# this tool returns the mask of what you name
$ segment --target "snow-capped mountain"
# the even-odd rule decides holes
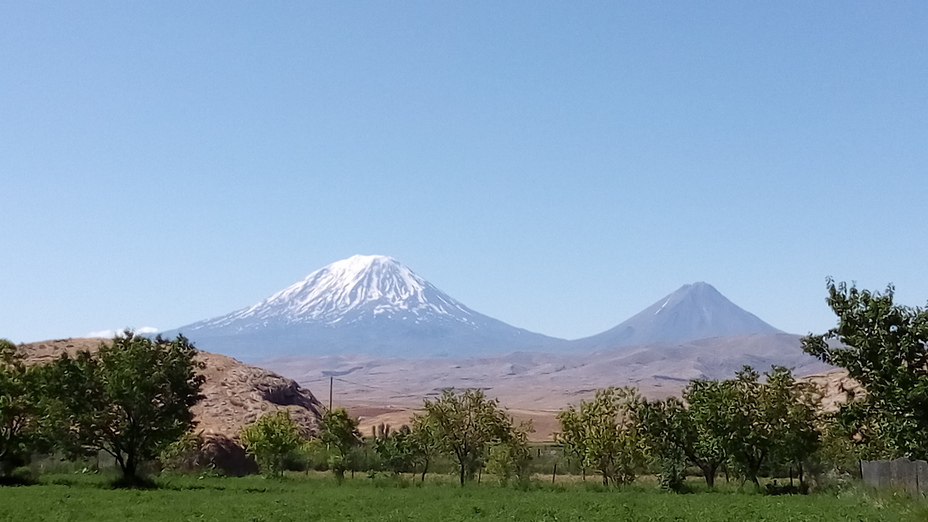
[[[577,350],[597,350],[662,343],[681,343],[710,338],[754,334],[776,334],[782,332],[734,304],[709,284],[702,282],[685,285],[617,326],[599,334],[572,342],[573,348]]]
[[[564,341],[516,328],[472,310],[443,292],[391,257],[356,255],[313,272],[302,280],[249,307],[215,318],[191,324],[165,334],[184,333],[199,348],[235,356],[247,360],[257,360],[286,355],[319,355],[357,353],[399,357],[467,357],[549,347]]]

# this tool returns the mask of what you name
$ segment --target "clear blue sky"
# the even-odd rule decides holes
[[[475,310],[527,329],[568,339],[591,335],[613,326],[685,283],[708,281],[736,303],[781,329],[799,333],[825,330],[836,322],[824,303],[826,275],[876,289],[895,282],[899,302],[924,306],[928,291],[928,2],[228,2],[7,2],[0,5],[0,337],[25,342],[125,327],[173,328],[250,305],[325,265],[357,253],[391,255]]]

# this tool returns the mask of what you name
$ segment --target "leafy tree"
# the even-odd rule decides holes
[[[505,484],[514,478],[524,483],[530,478],[530,464],[532,459],[531,450],[528,444],[528,434],[534,431],[530,421],[513,430],[512,435],[508,440],[493,444],[489,450],[486,467],[488,472],[493,474],[497,477],[501,484]]]
[[[685,451],[689,460],[700,469],[708,486],[713,488],[718,471],[728,458],[724,443],[727,433],[720,428],[727,412],[728,403],[726,387],[717,381],[694,380],[684,389],[683,398],[687,406],[686,414],[683,419]]]
[[[43,413],[39,403],[37,375],[42,369],[35,367],[28,367],[23,364],[21,355],[13,343],[5,339],[0,339],[0,479],[7,479],[15,467],[27,463],[30,456],[44,445],[42,419]]]
[[[846,369],[851,377],[858,381],[867,392],[863,399],[843,406],[836,417],[837,421],[863,445],[885,449],[886,457],[928,458],[928,310],[894,304],[894,287],[890,284],[883,293],[859,289],[829,279],[827,303],[838,317],[838,325],[822,335],[809,335],[802,340],[803,350],[825,362]],[[830,339],[841,344],[829,344]]]
[[[581,456],[584,467],[598,470],[602,476],[603,484],[632,482],[646,459],[644,443],[635,418],[635,406],[640,400],[636,390],[629,388],[617,388],[611,387],[597,391],[592,402],[581,401],[579,407],[571,406],[557,415],[562,429],[557,435],[557,440],[568,453]]]
[[[636,407],[636,415],[640,429],[647,442],[649,452],[657,467],[661,487],[674,491],[683,491],[687,460],[700,467],[709,486],[713,485],[716,469],[720,463],[711,458],[706,459],[699,450],[700,434],[692,418],[692,412],[678,398],[672,397],[665,400],[655,401],[642,400]]]
[[[723,396],[726,406],[722,425],[723,441],[727,452],[742,475],[760,488],[758,478],[761,469],[777,443],[775,425],[779,420],[768,415],[768,404],[764,399],[764,386],[759,381],[759,374],[749,366],[739,372],[734,380],[730,380],[722,382]]]
[[[391,431],[390,426],[381,424],[379,428],[374,430],[373,446],[376,454],[380,457],[383,467],[397,475],[401,473],[412,471],[415,467],[419,451],[418,443],[411,428],[407,425],[403,425],[398,431]]]
[[[432,401],[425,399],[424,404],[424,425],[428,426],[430,439],[440,450],[453,456],[458,465],[460,482],[463,486],[466,479],[473,476],[486,456],[492,443],[507,442],[512,438],[512,420],[501,408],[497,400],[488,400],[481,390],[468,389],[458,393],[446,388],[441,396]]]
[[[411,438],[411,447],[413,451],[413,461],[415,466],[421,466],[421,481],[424,482],[430,464],[434,459],[442,451],[440,442],[437,433],[437,429],[434,425],[434,418],[424,414],[415,414],[412,419]]]
[[[821,423],[817,409],[814,405],[815,387],[807,383],[802,384],[796,383],[789,369],[775,366],[767,378],[765,385],[766,414],[773,422],[772,430],[776,441],[771,457],[772,462],[783,465],[796,466],[801,489],[804,485],[804,474],[805,462],[820,449],[822,435],[818,427]]]
[[[102,343],[96,355],[81,350],[74,357],[64,354],[50,365],[45,390],[53,405],[53,411],[64,427],[60,436],[64,448],[72,453],[105,452],[112,456],[122,471],[124,484],[140,485],[140,465],[157,457],[161,451],[192,428],[194,419],[190,409],[201,398],[200,389],[204,379],[197,371],[202,365],[195,361],[196,350],[182,335],[170,341],[159,337],[153,340],[126,331],[123,336],[116,336],[109,345]]]
[[[170,444],[162,450],[157,459],[163,468],[178,471],[188,472],[207,468],[210,464],[206,456],[203,452],[204,444],[202,433],[196,433],[192,431],[188,431],[178,439]]]
[[[715,403],[712,407],[714,412],[705,428],[711,432],[711,439],[719,442],[723,451],[731,460],[744,477],[759,488],[758,477],[763,466],[778,459],[800,463],[817,449],[819,435],[814,422],[814,410],[804,394],[794,386],[794,380],[789,369],[775,366],[766,376],[766,383],[761,383],[759,373],[747,366],[734,379],[719,382],[707,381],[696,382],[706,396],[702,399]]]
[[[358,421],[350,416],[344,408],[335,408],[324,413],[319,438],[320,442],[324,445],[328,454],[329,467],[340,481],[344,476],[344,472],[349,468],[352,449],[361,443],[361,435],[358,429]]]
[[[304,443],[297,424],[291,417],[289,411],[281,410],[263,415],[253,423],[242,428],[240,436],[246,452],[256,460],[262,472],[268,475],[278,477],[283,475],[286,458],[301,447]]]

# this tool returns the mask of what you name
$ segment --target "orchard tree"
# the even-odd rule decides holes
[[[300,434],[298,425],[291,417],[289,411],[281,410],[263,415],[253,423],[242,428],[240,437],[247,454],[251,455],[255,459],[263,473],[270,476],[279,477],[283,475],[285,459],[303,446],[304,441]]]
[[[864,290],[828,279],[827,284],[828,296],[825,301],[838,317],[838,325],[822,335],[809,335],[802,340],[803,350],[829,364],[844,368],[866,391],[865,399],[843,405],[835,420],[866,445],[885,448],[887,457],[928,458],[928,310],[894,304],[894,287],[890,284],[883,293]],[[829,344],[830,339],[841,344]]]
[[[419,449],[417,441],[412,430],[408,425],[404,425],[398,430],[391,430],[389,425],[382,424],[373,429],[373,447],[375,452],[381,460],[383,467],[390,471],[395,475],[406,472],[410,472],[414,470],[419,454]]]
[[[423,425],[428,426],[430,438],[442,452],[452,455],[458,464],[460,484],[464,485],[466,479],[472,477],[485,459],[492,444],[507,442],[512,438],[513,430],[512,420],[499,405],[498,400],[488,400],[481,390],[468,389],[458,393],[450,389],[445,389],[439,398],[424,401]]]
[[[724,464],[728,458],[725,448],[726,432],[719,427],[723,425],[729,403],[727,387],[718,381],[692,380],[683,391],[683,399],[687,406],[687,413],[685,419],[686,438],[688,442],[687,453],[689,460],[700,469],[707,484],[710,488],[714,486],[718,471]]]
[[[430,464],[442,451],[442,446],[436,434],[435,419],[425,414],[420,414],[416,413],[411,420],[411,448],[413,452],[413,460],[416,466],[421,466],[421,482],[424,482]]]
[[[96,354],[80,350],[73,358],[66,353],[49,365],[45,391],[49,397],[53,412],[62,426],[60,437],[65,450],[77,454],[101,451],[111,454],[120,468],[126,485],[141,485],[140,466],[158,456],[161,451],[189,431],[195,425],[190,408],[202,398],[200,391],[204,378],[196,371],[203,366],[195,361],[196,350],[182,335],[170,341],[159,337],[154,340],[127,331],[107,344],[102,343]]]
[[[361,443],[361,435],[358,429],[358,421],[350,416],[344,408],[337,408],[324,412],[322,424],[319,434],[319,440],[326,450],[329,466],[338,480],[343,479],[345,471],[349,466],[349,462],[352,450]]]
[[[718,416],[718,404],[710,400],[703,381],[693,381],[684,391],[684,396],[691,395],[688,404],[675,397],[657,401],[644,400],[638,405],[636,414],[640,428],[647,442],[650,454],[657,466],[661,487],[680,492],[684,487],[685,470],[688,463],[698,467],[701,471],[708,486],[712,488],[719,468],[726,459],[720,438],[705,426],[710,416]]]
[[[782,459],[799,464],[818,447],[819,434],[815,426],[815,412],[804,391],[796,387],[791,372],[784,367],[774,366],[766,376],[766,382],[761,382],[759,373],[746,365],[733,379],[719,382],[701,381],[702,393],[706,393],[705,400],[715,403],[713,408],[715,412],[706,428],[711,432],[712,438],[719,441],[722,449],[735,465],[742,476],[759,488],[758,477],[763,465]]]
[[[821,448],[822,433],[819,429],[821,421],[814,399],[819,390],[811,383],[797,383],[787,368],[774,366],[771,373],[767,375],[764,391],[767,410],[766,415],[773,421],[773,430],[776,441],[771,457],[773,463],[781,465],[796,466],[800,483],[800,487],[804,487],[804,470],[807,460]]]
[[[514,478],[520,482],[525,483],[530,477],[531,449],[528,444],[528,434],[534,431],[530,421],[521,425],[512,431],[512,435],[508,440],[494,443],[489,450],[486,465],[487,471],[495,475],[501,484],[506,484]]]
[[[7,479],[15,467],[27,463],[30,456],[42,446],[45,439],[43,435],[42,424],[43,413],[39,403],[37,374],[43,370],[35,366],[28,367],[23,364],[22,357],[13,343],[5,339],[0,339],[0,480]]]
[[[598,470],[605,486],[611,483],[628,483],[634,481],[637,473],[644,465],[646,459],[644,442],[635,417],[636,407],[640,399],[635,389],[626,387],[620,388],[611,387],[597,391],[592,402],[582,401],[578,408],[572,405],[558,414],[561,430],[556,437],[566,453],[581,457],[583,467]]]

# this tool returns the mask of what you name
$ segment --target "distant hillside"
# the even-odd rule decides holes
[[[552,353],[522,352],[484,358],[411,360],[370,356],[290,357],[266,361],[262,365],[307,385],[327,384],[330,376],[335,378],[336,396],[341,400],[382,404],[421,405],[422,398],[435,396],[447,387],[484,389],[490,397],[499,397],[505,405],[517,408],[556,410],[583,398],[589,398],[597,388],[627,385],[638,386],[646,397],[661,397],[678,394],[690,379],[729,379],[746,364],[762,372],[769,371],[772,365],[781,365],[793,369],[797,377],[829,371],[831,367],[802,352],[798,335],[778,333],[720,337],[680,343],[662,343],[585,353]]]

